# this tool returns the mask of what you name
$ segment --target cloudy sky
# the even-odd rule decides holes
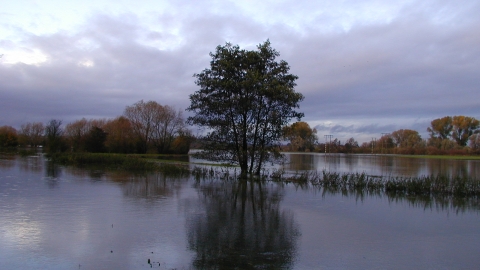
[[[317,128],[320,141],[328,133],[343,141],[353,136],[360,142],[403,128],[415,129],[424,136],[431,120],[448,115],[465,115],[480,118],[480,1],[476,0],[404,0],[340,0],[320,1],[298,0],[268,1],[219,1],[75,0],[71,1],[37,0],[15,0],[2,3],[0,11],[0,65],[0,125],[10,125],[18,128],[23,123],[37,121],[46,122],[54,117],[66,123],[83,118],[109,118],[121,115],[125,107],[141,100],[152,100],[184,110],[189,104],[189,95],[198,89],[192,75],[209,67],[209,52],[228,41],[250,50],[269,38],[273,46],[291,66],[291,73],[299,75],[296,90],[306,96],[300,107],[305,114],[304,120]]]

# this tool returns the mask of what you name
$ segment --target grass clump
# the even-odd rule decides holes
[[[309,184],[327,189],[331,191],[344,192],[358,192],[377,193],[382,192],[391,196],[444,196],[467,197],[475,196],[480,198],[480,181],[466,177],[449,177],[444,175],[413,177],[372,176],[364,173],[346,173],[330,172],[325,170],[320,172],[316,171],[310,171],[298,172],[291,176],[285,176],[278,172],[271,173],[271,179],[274,181],[282,181],[303,184]]]

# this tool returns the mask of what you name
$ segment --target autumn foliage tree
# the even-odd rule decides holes
[[[108,121],[107,121],[103,127],[105,132],[108,134],[105,141],[105,147],[108,152],[117,153],[135,153],[137,143],[136,142],[137,139],[133,131],[131,123],[125,116],[120,116],[116,118]]]
[[[477,134],[473,134],[469,139],[469,145],[473,150],[478,151],[480,150],[480,135],[478,132]]]
[[[18,135],[16,129],[10,126],[1,126],[0,129],[0,147],[14,147],[18,145]]]
[[[308,123],[301,121],[300,122],[296,122],[291,125],[284,128],[284,136],[289,142],[289,147],[291,151],[313,151],[318,141],[317,134],[316,136],[317,131],[311,128]]]
[[[469,139],[473,134],[477,133],[480,124],[479,120],[472,117],[462,116],[445,116],[445,117],[433,120],[430,127],[426,130],[430,133],[429,145],[434,146],[440,148],[445,148],[450,146],[448,140],[453,140],[457,145],[461,147],[466,146]]]
[[[463,146],[467,144],[469,137],[475,133],[478,129],[480,124],[479,120],[476,119],[472,117],[460,116],[454,116],[452,119],[452,138],[456,141],[458,145]]]
[[[445,139],[449,139],[453,128],[452,121],[452,117],[448,116],[446,116],[441,118],[435,119],[431,122],[431,126],[427,128],[427,130],[430,134],[431,139],[432,138],[437,138],[442,140]]]

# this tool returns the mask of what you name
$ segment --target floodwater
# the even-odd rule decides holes
[[[464,204],[446,201],[436,202],[414,198],[390,198],[381,194],[364,194],[327,192],[316,187],[268,182],[255,182],[220,180],[196,180],[190,177],[166,176],[160,173],[139,174],[93,169],[58,166],[47,161],[41,156],[22,157],[0,154],[0,269],[275,269],[477,269],[480,264],[480,207],[476,204]],[[366,162],[361,157],[350,166],[343,162],[319,163],[313,155],[292,155],[288,166],[305,162],[305,168],[291,167],[297,170],[337,164],[336,169],[348,168],[377,173],[376,169],[363,167]],[[404,166],[394,161],[385,173],[401,173]],[[421,167],[412,172],[423,173],[425,169]],[[470,173],[471,164],[462,165]],[[441,169],[453,173],[452,167]]]
[[[459,160],[415,158],[390,155],[363,155],[341,154],[298,153],[286,153],[286,160],[285,169],[293,171],[312,170],[320,170],[333,171],[343,173],[365,173],[369,175],[415,177],[434,175],[446,175],[452,177],[467,177],[475,179],[480,179],[480,160]]]

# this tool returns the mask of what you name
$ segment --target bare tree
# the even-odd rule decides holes
[[[43,137],[45,129],[44,124],[40,122],[31,122],[33,123],[28,123],[21,125],[20,138],[21,136],[22,143],[26,145],[30,145],[31,147],[35,147],[40,146],[42,142],[44,137]]]
[[[51,119],[45,128],[45,133],[47,140],[47,145],[48,151],[52,153],[60,151],[62,151],[63,145],[63,129],[61,128],[62,122],[61,120]]]
[[[91,121],[89,121],[84,118],[81,119],[73,122],[66,125],[64,133],[65,136],[74,151],[85,150],[83,149],[85,138],[91,128]]]
[[[139,139],[139,152],[143,153],[147,152],[148,146],[152,138],[153,128],[153,123],[155,116],[155,111],[157,108],[158,103],[151,101],[145,103],[142,99],[136,103],[131,106],[126,106],[124,113],[125,117],[131,122],[132,127],[135,134]]]
[[[158,109],[157,114],[154,120],[153,142],[155,145],[159,153],[164,153],[169,152],[172,144],[176,136],[178,136],[180,131],[185,128],[184,121],[181,111],[176,112],[175,109],[167,105],[165,106],[160,105]]]
[[[145,102],[142,100],[130,106],[127,106],[124,113],[125,117],[130,121],[133,131],[140,141],[139,152],[147,152],[149,145],[153,145],[157,150],[158,152],[163,153],[170,151],[170,146],[174,139],[184,127],[184,122],[181,112],[176,112],[171,106],[163,106],[154,101]]]

